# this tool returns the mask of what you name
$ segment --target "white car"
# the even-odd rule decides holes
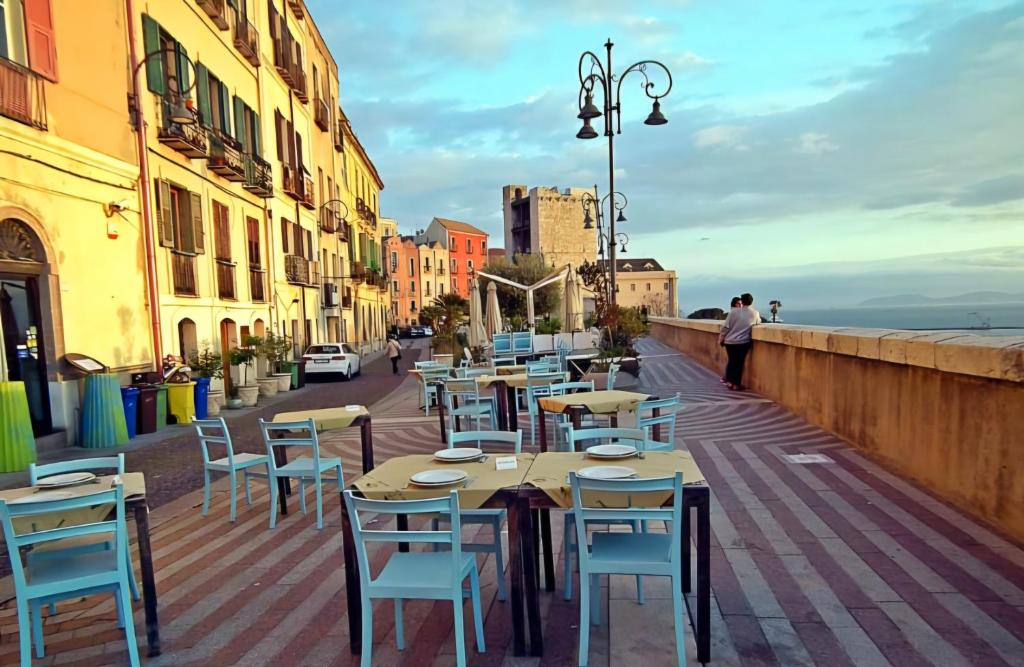
[[[302,356],[305,361],[305,371],[307,375],[315,373],[326,374],[330,373],[343,375],[347,381],[360,373],[360,356],[346,343],[324,343],[310,346]]]

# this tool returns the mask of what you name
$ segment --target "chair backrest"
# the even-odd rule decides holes
[[[673,396],[663,399],[656,399],[644,401],[638,404],[637,411],[637,427],[646,429],[649,434],[654,432],[652,427],[656,426],[660,427],[659,440],[654,442],[659,442],[663,445],[662,449],[673,449],[675,442],[675,431],[678,413],[682,406],[681,398],[678,393]],[[654,417],[654,410],[658,409],[659,415]]]
[[[621,364],[611,363],[608,368],[607,375],[607,380],[606,389],[611,390],[614,388],[615,381]]]
[[[590,392],[594,391],[594,383],[592,379],[588,381],[564,382],[550,384],[551,395],[555,396],[570,393],[574,393],[580,391],[586,391]]]
[[[613,442],[631,445],[635,447],[640,451],[646,451],[647,435],[644,429],[636,428],[597,428],[575,429],[570,423],[566,429],[566,438],[571,451],[583,451],[586,447],[598,444],[607,444]]]
[[[573,350],[573,337],[572,333],[567,333],[563,332],[556,335],[555,340],[555,350],[567,353]]]
[[[562,372],[545,372],[543,373],[536,373],[527,378],[526,392],[527,406],[529,414],[537,414],[536,398],[542,396],[552,396],[550,388],[552,384],[564,380],[565,376]]]
[[[366,546],[366,542],[393,542],[447,544],[451,549],[453,575],[457,575],[462,563],[461,526],[457,491],[451,490],[447,497],[434,499],[393,501],[381,500],[371,500],[354,496],[351,491],[344,491],[345,503],[351,524],[356,547],[360,578],[365,587],[372,582]],[[418,530],[402,531],[398,530],[368,529],[364,526],[360,516],[361,512],[374,515],[374,526],[384,525],[386,521],[378,521],[380,515],[405,515],[447,513],[450,517],[449,530]],[[459,581],[459,576],[453,576],[451,581]]]
[[[233,465],[234,461],[233,447],[229,431],[223,417],[212,419],[192,421],[198,436],[202,452],[204,464],[220,457],[210,455],[209,445],[224,445],[228,462]]]
[[[581,571],[589,564],[588,533],[588,523],[597,522],[647,520],[665,521],[670,524],[670,535],[680,535],[682,523],[682,472],[676,472],[674,476],[646,479],[598,480],[577,477],[575,472],[570,472],[570,483],[576,520],[577,540]],[[641,492],[672,492],[672,507],[631,507],[633,498]],[[622,498],[621,508],[614,507],[620,503],[604,501],[600,507],[585,505],[583,501],[588,491],[617,495]],[[671,539],[670,568],[678,568],[681,558],[680,539]]]
[[[87,458],[47,464],[29,464],[29,475],[30,485],[35,486],[40,478],[69,472],[94,471],[103,471],[107,474],[125,474],[124,453],[120,453],[115,456]]]
[[[468,368],[463,370],[462,378],[472,378],[491,375],[493,370],[490,368]]]
[[[512,351],[516,353],[528,353],[532,351],[532,332],[527,331],[525,332],[513,332],[512,337]]]
[[[27,582],[20,552],[23,547],[33,546],[53,541],[90,535],[112,535],[115,552],[123,556],[116,558],[119,575],[127,577],[127,536],[123,485],[119,477],[114,480],[111,489],[67,499],[10,504],[0,499],[0,520],[7,545],[16,592],[24,589]],[[115,507],[115,515],[113,519],[40,530],[25,531],[24,524],[31,524],[31,517],[92,507],[111,504]],[[18,529],[14,525],[14,520],[27,519],[19,522]]]
[[[526,362],[526,369],[527,375],[534,375],[540,373],[552,373],[560,370],[559,365],[559,360],[555,357],[547,357],[540,359]]]
[[[434,366],[425,368],[420,371],[420,380],[424,383],[426,383],[438,380],[447,380],[450,376],[450,369],[442,366]]]
[[[507,354],[513,351],[512,338],[512,333],[495,333],[492,341],[494,354]]]
[[[481,399],[479,393],[479,388],[475,379],[470,378],[468,379],[451,379],[446,382],[445,389],[445,404],[448,409],[453,409],[453,405],[452,400],[457,397],[464,403],[469,402],[478,403]]]
[[[434,367],[442,367],[445,365],[435,360],[428,360],[424,361],[414,361],[414,368],[417,370],[429,368]]]
[[[505,445],[512,444],[514,453],[519,454],[522,448],[522,430],[517,430],[513,432],[507,431],[466,431],[456,432],[449,429],[448,440],[448,449],[468,443],[475,443],[475,446],[487,452],[486,443],[501,443]]]
[[[503,366],[509,366],[516,365],[516,361],[514,357],[493,357],[492,360],[492,364],[494,367]]]
[[[319,470],[320,456],[319,444],[314,420],[310,419],[302,421],[288,422],[270,422],[260,418],[259,425],[267,449],[268,459],[268,467],[271,473],[278,471],[274,455],[274,448],[291,446],[308,447],[313,461],[313,471]]]

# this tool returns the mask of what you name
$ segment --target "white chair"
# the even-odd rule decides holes
[[[235,523],[237,514],[237,473],[242,471],[246,502],[248,506],[252,504],[250,485],[250,477],[266,479],[267,455],[251,453],[235,453],[228,428],[223,418],[203,420],[194,420],[193,424],[198,435],[203,457],[204,483],[204,496],[202,510],[202,515],[207,517],[211,498],[211,472],[228,473],[230,480],[230,522]],[[210,445],[225,447],[225,456],[215,459],[211,458]],[[256,472],[252,469],[263,467],[263,472]]]
[[[298,479],[300,483],[299,498],[301,512],[306,513],[305,484],[312,483],[315,488],[317,528],[323,529],[323,473],[334,470],[336,486],[341,491],[344,486],[341,458],[321,458],[315,423],[313,419],[295,422],[270,422],[260,419],[259,423],[267,450],[268,480],[270,491],[270,529],[275,528],[278,509],[278,480],[287,479]],[[290,446],[309,448],[311,456],[301,456],[281,466],[277,465],[274,455],[274,448],[285,448]],[[278,433],[285,437],[273,437]]]
[[[486,417],[492,430],[496,428],[497,404],[495,396],[482,397],[479,392],[479,386],[474,378],[468,379],[451,379],[446,382],[444,397],[449,430],[455,431],[459,419],[463,417],[471,419],[475,422],[475,430],[481,430],[481,420]],[[456,399],[460,404],[455,408]]]

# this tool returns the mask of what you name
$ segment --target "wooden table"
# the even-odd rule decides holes
[[[513,629],[513,651],[516,656],[526,656],[528,645],[531,656],[543,656],[544,646],[539,589],[538,544],[535,538],[534,510],[566,509],[565,503],[552,497],[550,493],[528,481],[539,456],[578,456],[580,468],[592,462],[577,454],[539,454],[526,470],[520,485],[493,489],[493,495],[478,507],[504,507],[508,513],[510,591],[509,600]],[[685,515],[682,534],[682,584],[684,593],[690,592],[690,513],[696,510],[696,610],[686,603],[696,640],[698,661],[710,662],[710,491],[704,483],[688,483],[683,488],[683,504]],[[361,589],[355,545],[349,516],[342,501],[342,526],[347,608],[351,654],[361,654]],[[658,457],[689,456],[681,452],[651,453],[646,454],[646,463],[659,470],[672,468],[661,461]],[[428,491],[440,495],[448,492],[448,487],[443,489],[415,490],[423,498]],[[702,474],[690,471],[690,480],[704,479]],[[399,518],[399,530],[408,529],[408,525]],[[521,467],[532,455],[521,455]],[[350,488],[359,493],[357,479]],[[375,471],[374,477],[387,466],[387,462]]]
[[[540,380],[524,372],[513,374],[509,373],[476,377],[477,384],[481,389],[490,388],[494,390],[498,405],[497,430],[518,431],[518,409],[516,395],[516,390],[526,388],[531,380]],[[569,373],[565,373],[559,378],[546,378],[541,381],[547,384],[566,381]]]
[[[605,391],[581,392],[559,396],[538,398],[539,444],[540,452],[547,452],[547,434],[545,412],[557,414],[568,414],[574,428],[580,429],[583,414],[600,414],[615,415],[622,410],[634,410],[640,402],[657,397],[646,394],[616,390],[603,390]]]
[[[129,472],[120,476],[123,482],[125,491],[125,510],[131,512],[136,526],[137,539],[144,606],[146,631],[149,657],[159,656],[161,652],[159,630],[158,603],[150,539],[150,532],[148,520],[149,510],[145,487],[145,479],[142,472]],[[68,487],[62,490],[81,491],[84,495],[108,488],[114,476],[98,476],[99,484],[90,484]],[[0,498],[11,500],[35,493],[39,487],[24,487],[0,491]],[[129,576],[135,576],[133,571]]]
[[[374,468],[374,460],[371,416],[366,406],[357,406],[359,410],[348,410],[347,407],[318,409],[275,414],[273,421],[277,423],[313,420],[318,433],[332,430],[359,426],[360,430],[362,457],[362,468],[364,475]],[[278,478],[280,511],[283,515],[287,515],[287,497],[291,492],[290,480],[286,478]],[[279,467],[287,465],[286,447],[274,447],[275,466]]]

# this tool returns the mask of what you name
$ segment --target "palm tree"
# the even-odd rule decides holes
[[[468,301],[456,293],[447,293],[435,297],[430,306],[425,307],[421,313],[422,317],[433,319],[435,332],[438,336],[447,337],[450,345],[450,351],[454,356],[456,352],[456,337],[458,325],[466,315],[468,311]]]

